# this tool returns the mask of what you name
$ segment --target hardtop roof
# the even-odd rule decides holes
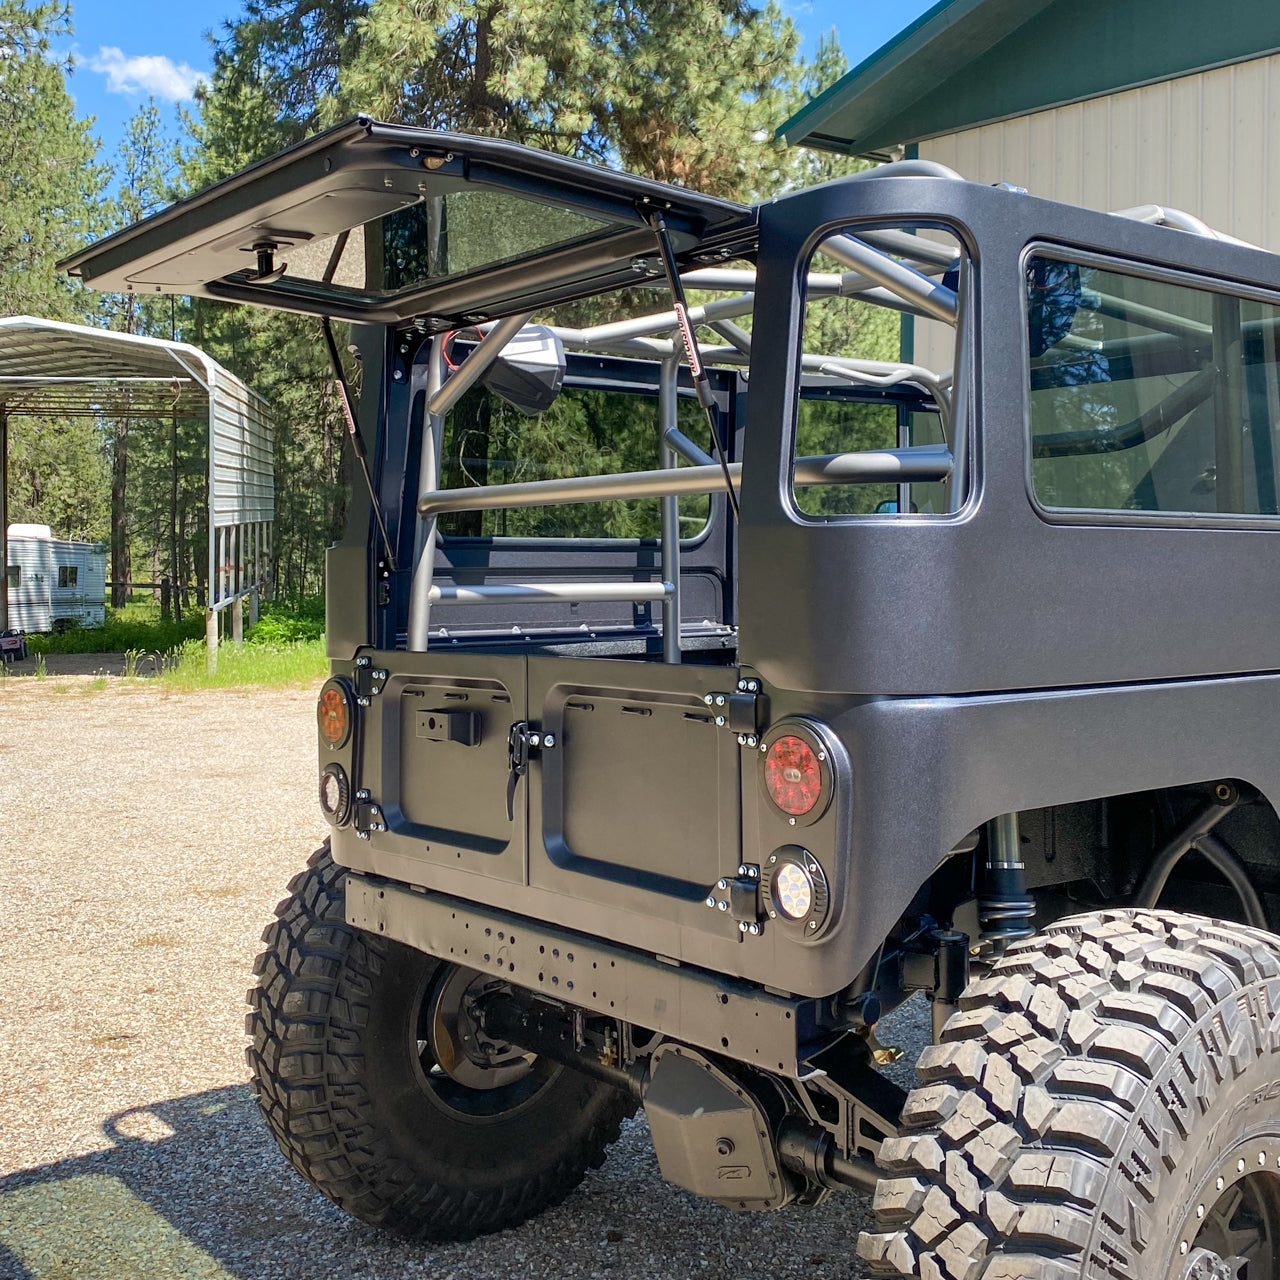
[[[386,324],[423,316],[440,326],[490,319],[662,275],[654,233],[646,220],[655,209],[664,215],[678,259],[689,266],[755,250],[755,208],[502,140],[426,130],[357,117],[272,156],[68,257],[60,265],[93,288],[123,292],[181,293]]]

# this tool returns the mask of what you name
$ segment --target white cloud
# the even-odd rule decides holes
[[[207,82],[209,76],[185,63],[176,63],[166,55],[145,55],[126,57],[118,47],[104,46],[86,60],[90,70],[107,76],[107,90],[112,93],[131,94],[145,92],[170,101],[178,101],[192,98],[198,84]]]

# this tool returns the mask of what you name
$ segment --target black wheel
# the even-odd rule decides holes
[[[295,879],[262,938],[267,946],[254,965],[260,984],[249,992],[247,1057],[259,1106],[284,1154],[312,1185],[354,1216],[411,1237],[457,1240],[515,1225],[566,1197],[591,1167],[599,1167],[624,1118],[636,1109],[630,1097],[570,1070],[485,1039],[468,1013],[490,980],[345,924],[341,869],[333,864],[326,844]]]
[[[1117,909],[1068,919],[1011,948],[986,977],[969,985],[939,1044],[925,1049],[918,1066],[925,1083],[908,1095],[901,1134],[883,1144],[880,1161],[887,1172],[874,1199],[878,1231],[861,1235],[857,1252],[878,1273],[964,1280],[1280,1280],[1280,938],[1257,928],[1165,912]]]

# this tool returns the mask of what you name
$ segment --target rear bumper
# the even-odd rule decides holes
[[[523,988],[794,1079],[811,1073],[804,1062],[830,1038],[818,1026],[818,1000],[771,993],[757,986],[450,896],[351,873],[346,880],[346,919],[350,924],[375,935],[388,937],[434,957],[506,979]]]

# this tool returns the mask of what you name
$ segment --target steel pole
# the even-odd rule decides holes
[[[411,579],[407,631],[407,651],[424,652],[428,649],[430,614],[438,520],[436,515],[419,513],[416,527],[414,560]],[[443,338],[438,336],[432,340],[423,390],[424,405],[418,486],[419,494],[435,491],[439,483],[444,424],[444,415],[432,413],[430,407],[442,387],[444,379]],[[419,393],[416,386],[411,388],[411,403]]]
[[[673,664],[681,663],[681,632],[682,616],[680,582],[680,549],[678,496],[668,495],[661,498],[661,559],[663,576],[673,588],[663,604],[663,662]],[[660,466],[665,469],[678,468],[678,458],[668,439],[668,433],[678,431],[678,384],[680,360],[674,355],[662,361],[659,386],[659,444]]]

